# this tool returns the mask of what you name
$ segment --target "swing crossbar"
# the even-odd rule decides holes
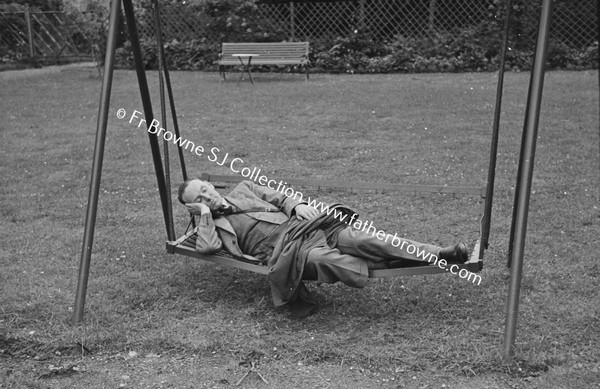
[[[274,180],[280,182],[284,182],[288,185],[324,188],[358,190],[391,191],[395,191],[415,193],[429,193],[452,194],[478,195],[485,199],[486,193],[486,187],[465,187],[461,186],[429,185],[395,184],[379,184],[336,181],[329,181],[288,178],[290,179]],[[205,173],[200,176],[201,180],[209,182],[237,183],[249,179],[238,175],[218,175]],[[223,188],[227,186],[218,184],[214,187]]]

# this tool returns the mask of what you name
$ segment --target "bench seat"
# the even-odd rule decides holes
[[[251,58],[250,65],[300,65],[305,67],[306,71],[306,78],[309,78],[308,68],[309,62],[309,42],[263,42],[261,43],[223,43],[218,62],[221,75],[225,80],[225,66],[237,66],[241,65],[240,60],[233,54],[257,54]]]

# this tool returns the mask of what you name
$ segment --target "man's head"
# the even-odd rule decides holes
[[[178,196],[179,201],[183,204],[194,203],[201,203],[207,205],[211,211],[217,211],[223,206],[223,198],[215,189],[211,183],[196,178],[192,178],[187,180],[179,187]]]

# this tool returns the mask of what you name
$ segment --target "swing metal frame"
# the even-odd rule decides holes
[[[101,95],[99,106],[95,146],[81,257],[72,322],[77,323],[83,320],[96,219],[102,166],[107,128],[118,28],[122,4],[128,30],[146,123],[150,124],[154,118],[137,29],[132,0],[112,0]],[[551,0],[543,0],[533,71],[531,76],[518,172],[510,245],[511,280],[505,339],[505,356],[511,356],[514,351],[514,342],[528,205],[532,176],[535,145],[543,80],[548,31],[551,17]],[[473,272],[482,271],[484,250],[488,248],[491,219],[504,73],[511,5],[511,0],[507,0],[503,42],[501,53],[487,182],[483,188],[446,187],[440,186],[365,185],[362,189],[379,190],[393,190],[414,192],[461,193],[480,194],[484,201],[479,236],[471,257],[468,262],[459,266]],[[167,233],[167,253],[184,255],[262,274],[267,274],[267,267],[240,261],[226,255],[207,255],[198,253],[186,243],[192,235],[188,230],[180,239],[175,238],[171,199],[168,149],[166,140],[163,150],[165,156],[163,165],[157,136],[147,131]],[[157,1],[153,0],[154,13],[159,57],[159,74],[162,123],[166,125],[166,105],[164,89],[166,83],[176,138],[180,136],[170,79],[165,63],[159,10]],[[405,275],[448,273],[438,266],[419,266],[410,268],[389,269],[373,271],[370,277],[391,277]],[[359,184],[336,183],[302,180],[303,184],[324,187],[358,188]],[[178,148],[183,180],[188,179],[182,148]],[[239,180],[241,177],[215,176],[208,179],[224,181]],[[288,183],[294,184],[294,180],[287,179]]]

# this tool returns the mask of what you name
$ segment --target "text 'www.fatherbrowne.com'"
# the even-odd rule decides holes
[[[231,171],[247,179],[277,191],[295,200],[306,203],[310,206],[328,215],[333,214],[335,218],[356,229],[372,235],[381,240],[405,251],[419,260],[427,262],[442,269],[479,285],[481,281],[481,276],[455,264],[448,264],[445,259],[441,259],[436,255],[419,248],[411,242],[398,237],[396,233],[392,235],[382,230],[377,230],[371,222],[359,219],[357,213],[351,216],[339,210],[310,197],[290,187],[286,181],[269,179],[258,167],[247,167],[240,157],[230,158],[229,153],[223,154],[218,147],[213,147],[207,150],[202,146],[162,128],[159,121],[154,119],[148,124],[140,111],[134,110],[129,119],[129,124],[136,124],[138,128],[144,125],[149,133],[161,137],[166,141],[170,142],[184,150],[201,157],[205,157],[211,162],[221,166],[228,166]],[[119,108],[116,116],[120,119],[124,119],[127,115],[126,109]]]

